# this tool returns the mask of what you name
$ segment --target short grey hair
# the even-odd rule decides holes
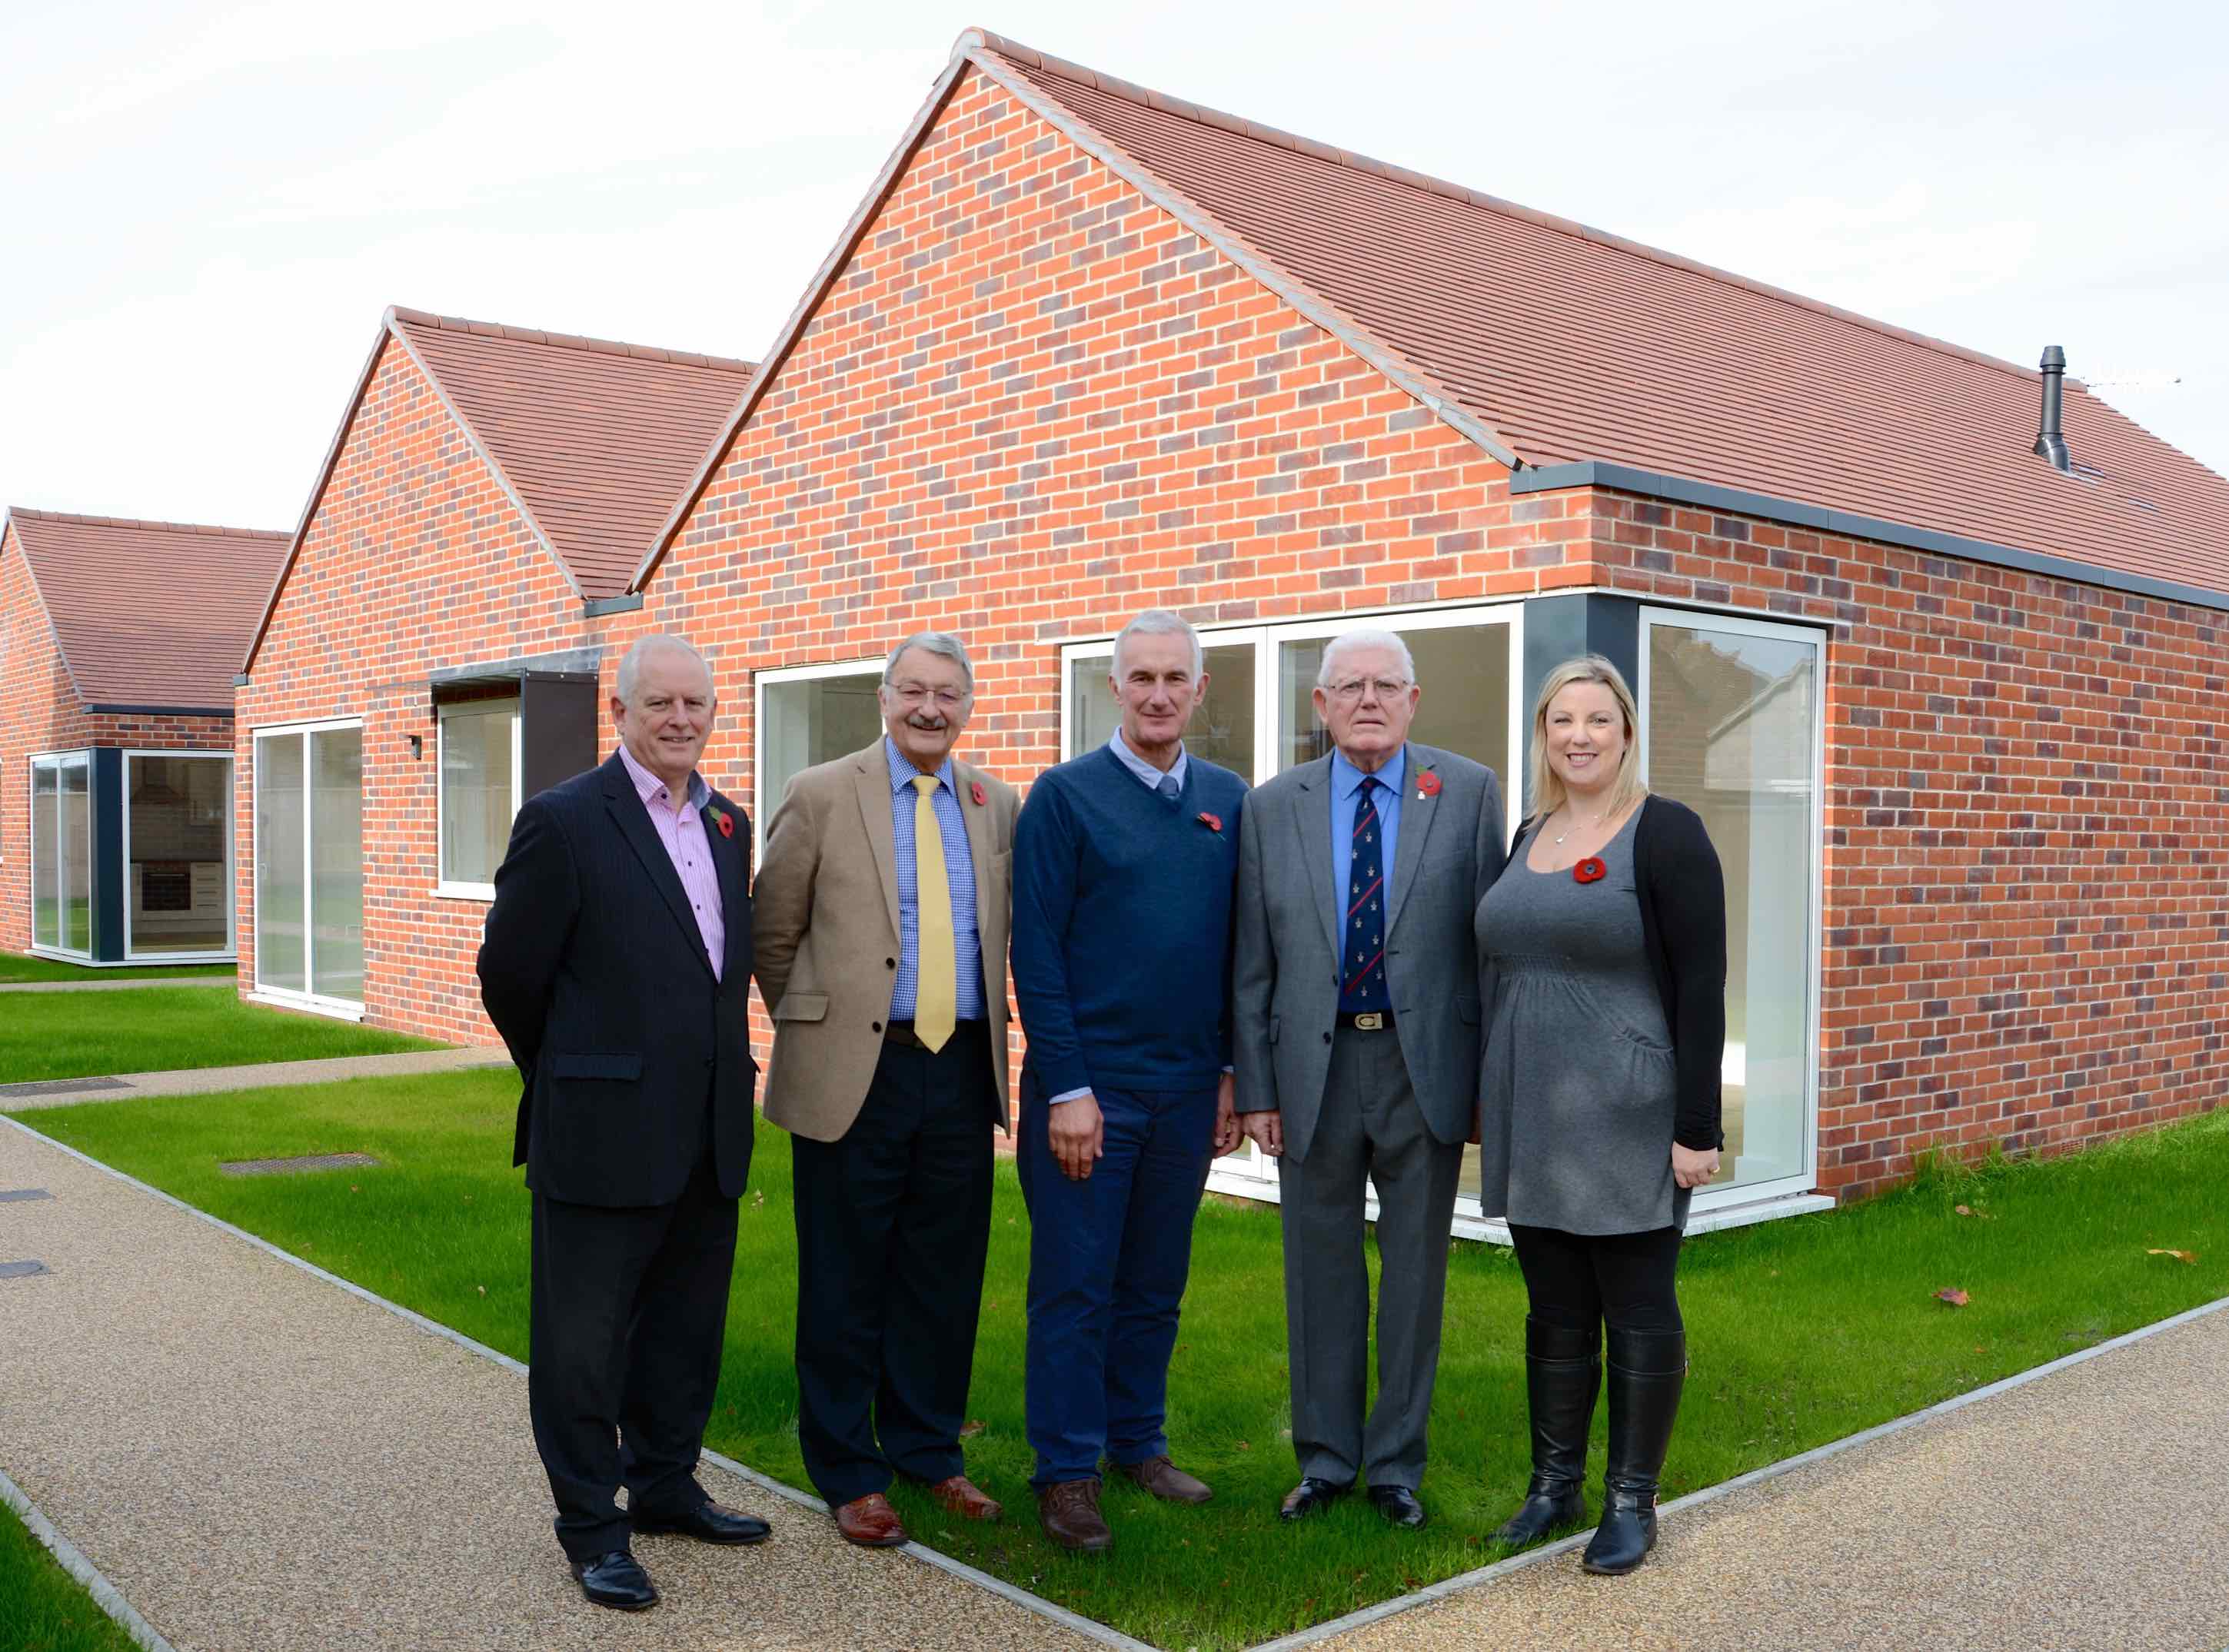
[[[1130,619],[1115,637],[1110,659],[1110,676],[1119,678],[1123,644],[1133,635],[1181,636],[1189,643],[1192,658],[1192,672],[1195,679],[1204,673],[1204,650],[1196,629],[1180,616],[1168,610],[1155,609],[1143,611]]]
[[[632,708],[644,662],[652,653],[667,649],[689,654],[703,669],[708,684],[716,701],[716,687],[710,665],[703,653],[684,637],[671,633],[652,633],[638,637],[625,652],[617,669],[613,694],[620,701]]]
[[[928,631],[912,634],[892,650],[887,659],[881,681],[883,688],[892,687],[896,664],[906,652],[917,649],[948,660],[958,665],[966,681],[966,691],[972,695],[975,684],[972,664],[964,645],[957,637],[948,632]]]
[[[1417,680],[1413,657],[1406,643],[1397,633],[1381,628],[1364,628],[1341,632],[1330,640],[1322,655],[1315,685],[1320,688],[1328,688],[1333,681],[1335,663],[1340,655],[1362,648],[1382,649],[1396,654],[1404,682],[1412,684]]]

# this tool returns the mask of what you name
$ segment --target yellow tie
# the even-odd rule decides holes
[[[915,1034],[931,1052],[938,1051],[950,1037],[955,1027],[955,951],[947,870],[941,829],[932,802],[939,783],[935,776],[917,775],[911,781],[916,791],[915,831],[916,863],[917,957],[918,961]]]

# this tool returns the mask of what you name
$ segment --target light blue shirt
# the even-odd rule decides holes
[[[948,756],[935,773],[939,784],[930,796],[944,851],[955,956],[955,1018],[962,1021],[986,1018],[981,953],[972,857],[951,762]],[[915,1017],[919,979],[918,858],[915,830],[918,794],[912,782],[919,772],[886,735],[884,744],[891,788],[895,868],[901,914],[899,966],[893,989],[890,1018],[906,1021]]]
[[[1331,759],[1332,804],[1331,811],[1332,855],[1335,893],[1339,895],[1339,910],[1346,911],[1345,892],[1349,889],[1359,793],[1365,778],[1374,778],[1382,784],[1375,796],[1381,830],[1385,910],[1390,913],[1393,906],[1397,841],[1405,779],[1407,751],[1405,745],[1371,777],[1366,777],[1334,748]]]
[[[1149,788],[1159,791],[1164,778],[1173,778],[1180,792],[1186,777],[1188,757],[1180,742],[1176,759],[1166,774],[1139,756],[1128,747],[1118,727],[1110,739],[1109,748],[1123,766]]]

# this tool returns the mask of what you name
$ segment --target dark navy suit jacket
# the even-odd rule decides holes
[[[748,995],[752,967],[748,818],[716,791],[703,812],[724,908],[723,972],[716,979],[680,879],[617,752],[600,766],[531,797],[517,815],[477,961],[484,1002],[524,1077],[513,1162],[526,1165],[529,1187],[556,1201],[618,1208],[676,1201],[709,1141],[722,1194],[733,1198],[743,1192],[752,1149],[755,1067],[749,1052]],[[732,818],[732,834],[717,829],[716,812]]]

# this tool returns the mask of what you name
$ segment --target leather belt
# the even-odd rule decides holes
[[[1336,1021],[1340,1028],[1371,1032],[1394,1029],[1396,1015],[1390,1010],[1376,1012],[1339,1012]]]
[[[890,1021],[886,1023],[883,1037],[885,1042],[926,1051],[929,1047],[917,1036],[912,1020]],[[944,1047],[950,1049],[954,1041],[970,1032],[982,1030],[988,1023],[980,1019],[963,1019],[955,1021],[954,1033]]]

